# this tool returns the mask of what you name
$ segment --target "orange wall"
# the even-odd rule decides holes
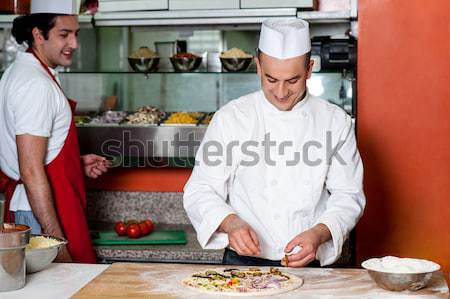
[[[87,189],[92,190],[130,191],[153,192],[181,192],[193,169],[183,168],[114,168],[104,175],[95,180],[87,180]]]
[[[450,1],[446,0],[425,1],[421,0],[361,0],[359,5],[358,102],[357,116],[358,140],[365,167],[365,188],[367,199],[367,209],[357,228],[357,245],[356,250],[358,263],[373,256],[395,255],[430,259],[440,263],[447,275],[450,268],[450,55],[450,27],[449,23]]]

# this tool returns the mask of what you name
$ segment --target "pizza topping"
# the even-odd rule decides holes
[[[284,274],[277,268],[272,267],[267,271],[263,271],[259,268],[239,269],[227,269],[218,271],[214,270],[208,270],[204,272],[191,275],[191,277],[185,280],[184,283],[189,286],[215,292],[261,292],[265,290],[276,289],[281,289],[292,283],[290,275]]]
[[[245,273],[248,275],[251,276],[261,276],[264,274],[260,271],[250,271]]]
[[[277,268],[271,267],[269,272],[272,274],[279,275],[281,274],[281,271]]]
[[[236,268],[226,268],[228,269],[224,269],[223,272],[230,272],[234,270],[238,270],[236,271],[240,270]]]
[[[242,272],[237,270],[233,270],[232,272],[231,270],[231,276],[234,277],[244,278],[246,276],[245,272]]]
[[[209,270],[204,273],[197,273],[192,275],[192,277],[203,278],[213,280],[225,280],[229,278],[231,278],[232,277],[212,270]]]
[[[260,271],[258,272],[262,271],[258,268],[254,267],[251,267],[247,270],[250,271]]]

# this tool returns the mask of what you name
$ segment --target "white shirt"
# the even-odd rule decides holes
[[[69,103],[61,90],[32,54],[19,52],[15,61],[4,73],[0,82],[0,135],[2,140],[0,144],[0,168],[9,177],[17,180],[20,176],[16,140],[16,135],[30,134],[36,136],[48,137],[48,149],[45,163],[49,164],[59,153],[67,136],[71,120],[71,112]],[[23,210],[27,212],[31,210],[23,184],[17,186],[12,199],[10,207],[11,211]],[[56,70],[50,69],[53,74],[57,75]]]
[[[196,165],[191,176],[184,189],[184,207],[196,231],[199,242],[204,249],[220,249],[229,245],[227,234],[215,232],[226,216],[235,212],[254,229],[259,239],[262,258],[277,260],[283,259],[285,246],[297,235],[319,223],[326,224],[333,238],[319,247],[316,258],[325,266],[336,261],[341,253],[343,243],[361,216],[365,205],[362,182],[363,178],[363,167],[356,144],[354,130],[350,116],[338,107],[318,98],[308,95],[290,111],[280,111],[265,98],[264,93],[260,91],[230,102],[216,113],[206,132],[196,157]],[[345,164],[334,158],[327,164],[327,131],[331,137],[328,147],[331,157],[334,149]],[[269,132],[271,142],[276,142],[277,146],[265,147],[261,143]],[[203,158],[207,152],[215,152],[215,157]],[[292,142],[292,146],[282,146],[281,142]],[[255,162],[255,157],[260,159],[250,167],[248,162]],[[222,153],[217,149],[219,145],[224,148]],[[336,145],[341,143],[340,147],[336,151]]]

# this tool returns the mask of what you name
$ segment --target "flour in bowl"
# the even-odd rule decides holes
[[[439,265],[433,262],[427,260],[408,258],[400,258],[392,256],[387,256],[382,258],[373,258],[363,262],[362,266],[367,269],[381,272],[392,273],[421,273],[432,272],[436,271],[440,269]]]

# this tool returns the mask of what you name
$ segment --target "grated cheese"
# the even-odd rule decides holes
[[[26,248],[28,250],[37,249],[46,248],[58,245],[63,243],[54,239],[42,236],[34,236],[36,237],[31,237],[29,243]]]

